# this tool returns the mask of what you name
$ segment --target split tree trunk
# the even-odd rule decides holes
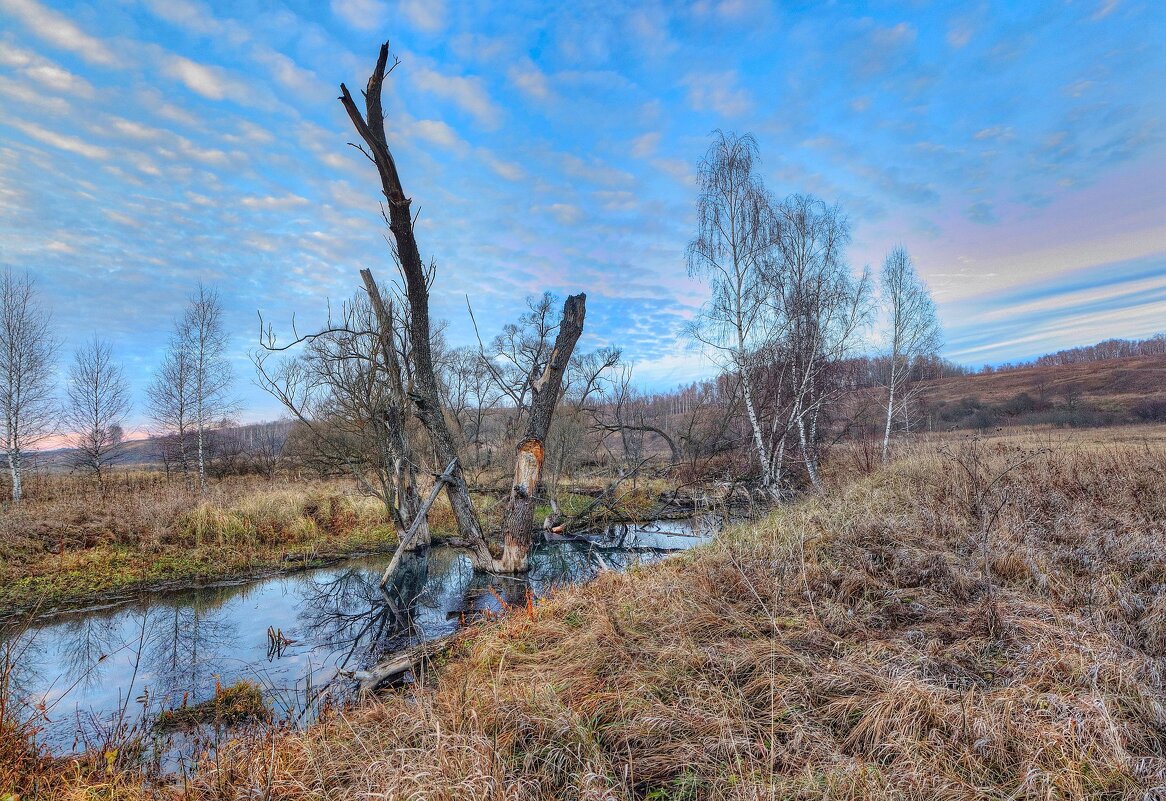
[[[340,100],[367,149],[367,154],[377,168],[388,210],[387,216],[405,286],[410,315],[409,322],[414,382],[410,395],[416,415],[428,431],[437,461],[445,464],[458,458],[455,440],[446,420],[432,360],[428,300],[430,274],[423,263],[415,237],[409,199],[406,195],[393,157],[387,143],[382,102],[382,88],[388,65],[388,42],[381,46],[376,64],[365,88],[365,110],[362,114],[346,86],[342,83]],[[498,570],[505,567],[491,550],[476,515],[461,466],[459,461],[444,486],[458,527],[476,569]]]
[[[388,63],[388,42],[381,46],[378,59],[365,90],[365,111],[363,116],[346,86],[342,83],[340,99],[378,171],[388,208],[388,219],[405,284],[410,313],[409,329],[414,381],[410,395],[416,415],[428,431],[438,462],[453,463],[453,470],[444,485],[460,533],[477,568],[499,572],[520,572],[527,569],[532,538],[534,494],[541,476],[544,442],[561,389],[562,379],[583,326],[585,311],[585,295],[568,297],[553,352],[542,375],[536,381],[526,435],[518,447],[515,481],[505,518],[503,554],[499,558],[491,550],[475,513],[458,457],[455,440],[446,421],[432,360],[428,300],[430,276],[421,258],[415,237],[409,199],[405,193],[386,138],[381,94]],[[386,322],[387,310],[369,270],[361,273],[381,327]]]
[[[545,451],[544,444],[561,390],[563,377],[584,325],[586,295],[582,293],[567,297],[554,346],[542,373],[532,384],[532,398],[526,432],[517,449],[514,479],[503,525],[503,553],[494,566],[495,572],[514,573],[527,571],[533,540],[533,513],[537,489],[541,479]]]

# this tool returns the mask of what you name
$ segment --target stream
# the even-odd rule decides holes
[[[528,590],[537,599],[559,586],[590,581],[602,568],[625,570],[708,540],[717,528],[712,518],[628,525],[592,538],[593,542],[551,542],[536,547],[527,576],[506,577],[474,572],[465,554],[445,546],[405,557],[389,590],[394,603],[387,604],[378,584],[392,554],[354,558],[332,566],[244,582],[214,584],[186,590],[149,593],[126,605],[65,613],[37,623],[12,644],[17,656],[12,681],[17,697],[42,706],[40,740],[50,752],[61,755],[125,741],[127,732],[148,742],[150,757],[171,770],[193,753],[211,748],[231,731],[208,726],[180,734],[152,734],[150,723],[160,712],[214,697],[216,687],[247,680],[260,686],[277,722],[294,726],[312,720],[321,701],[341,702],[351,694],[353,683],[339,671],[360,670],[413,643],[446,635],[478,617],[526,602]]]

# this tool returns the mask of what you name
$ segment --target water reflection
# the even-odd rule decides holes
[[[260,684],[278,719],[308,720],[320,699],[341,697],[351,686],[342,677],[418,640],[442,636],[484,613],[526,604],[528,593],[537,599],[563,584],[587,581],[604,567],[621,570],[711,537],[712,530],[674,522],[613,532],[596,544],[565,542],[546,543],[533,553],[530,574],[519,578],[476,573],[465,555],[446,547],[407,555],[384,592],[378,583],[389,556],[355,559],[338,566],[246,583],[148,595],[135,604],[60,616],[26,633],[14,680],[19,691],[32,702],[44,701],[49,714],[44,743],[59,754],[97,741],[131,711],[148,719],[162,709],[211,698],[217,686],[247,680]]]

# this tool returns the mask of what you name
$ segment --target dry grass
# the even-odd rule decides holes
[[[20,505],[0,508],[0,616],[38,604],[44,607],[75,604],[161,582],[181,582],[251,572],[292,560],[391,546],[396,536],[377,500],[359,495],[350,484],[337,481],[289,481],[271,483],[255,478],[234,478],[213,483],[205,496],[191,491],[179,480],[167,481],[158,473],[140,472],[120,475],[103,493],[90,481],[72,476],[42,476],[30,483],[28,499]]]
[[[1166,447],[1159,441],[1054,440],[1040,439],[953,440],[901,448],[899,461],[866,477],[842,476],[836,489],[724,534],[717,542],[631,574],[605,574],[592,584],[567,590],[543,604],[468,631],[457,653],[421,685],[331,716],[304,733],[274,733],[263,743],[236,743],[206,760],[190,786],[146,791],[116,773],[57,773],[41,798],[135,798],[142,794],[200,800],[415,799],[1151,799],[1166,795],[1166,696],[1162,687],[1166,637]]]
[[[1166,711],[1161,658],[1166,652],[1166,452],[1161,444],[1080,444],[1036,452],[1011,442],[966,442],[920,447],[886,470],[722,536],[717,543],[631,575],[606,574],[591,585],[567,591],[534,610],[472,632],[466,645],[425,688],[403,691],[262,747],[238,747],[205,764],[188,799],[432,799],[1152,798],[1166,787]],[[960,467],[974,455],[979,475]],[[985,532],[990,573],[983,572]]]

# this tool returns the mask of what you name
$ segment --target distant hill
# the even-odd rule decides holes
[[[142,467],[161,463],[160,448],[161,444],[159,440],[152,438],[146,438],[126,441],[119,451],[116,463],[117,468]],[[73,448],[58,448],[37,452],[35,459],[38,467],[51,470],[67,470],[73,466]]]
[[[210,431],[206,444],[209,459],[216,462],[235,461],[281,449],[293,424],[286,420],[270,422],[223,426]],[[161,438],[151,437],[126,441],[117,454],[116,468],[163,467],[166,448],[170,448],[172,460],[174,456],[175,441],[173,437]],[[73,465],[73,450],[68,447],[37,452],[34,457],[36,467],[52,471],[72,469]],[[193,443],[187,452],[193,454]]]
[[[1054,365],[1047,364],[931,380],[921,384],[918,414],[928,416],[932,427],[984,427],[1013,424],[1101,425],[1140,422],[1166,422],[1166,355],[1159,354]]]

